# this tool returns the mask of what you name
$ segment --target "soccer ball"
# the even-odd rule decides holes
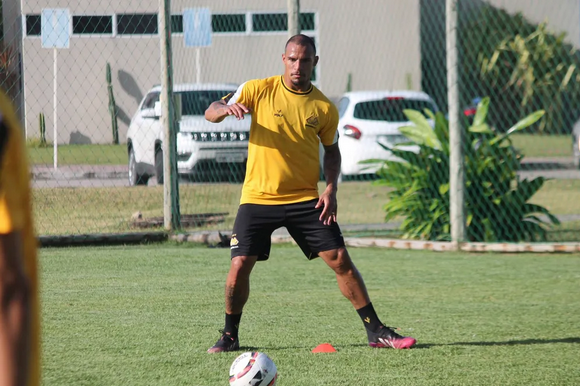
[[[273,386],[276,384],[277,376],[277,368],[273,361],[265,354],[261,352],[245,352],[236,358],[230,367],[229,376],[230,386]]]

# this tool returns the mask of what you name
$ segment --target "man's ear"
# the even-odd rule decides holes
[[[315,56],[314,62],[314,66],[316,66],[318,62],[319,58],[318,56]]]

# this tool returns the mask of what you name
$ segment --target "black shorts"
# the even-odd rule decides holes
[[[281,227],[286,227],[289,233],[309,260],[318,257],[319,252],[336,249],[344,246],[344,240],[338,224],[325,225],[318,219],[324,208],[315,208],[318,199],[303,202],[281,205],[242,204],[239,208],[234,225],[231,240],[231,257],[240,256],[258,256],[258,260],[267,260],[270,253],[272,232]]]

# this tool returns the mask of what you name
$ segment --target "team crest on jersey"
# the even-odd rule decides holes
[[[282,110],[276,110],[276,112],[274,114],[275,117],[281,117],[279,118],[283,117]]]
[[[318,126],[319,122],[318,117],[315,115],[313,115],[307,119],[306,122],[306,126],[314,128]]]

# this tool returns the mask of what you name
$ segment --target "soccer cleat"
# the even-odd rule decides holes
[[[398,334],[394,332],[392,328],[385,326],[381,326],[378,332],[374,333],[368,330],[367,331],[369,346],[376,348],[385,348],[406,349],[410,348],[415,345],[416,339],[409,337],[405,337]]]
[[[209,353],[215,353],[235,351],[239,349],[239,341],[237,337],[232,337],[230,334],[226,333],[223,330],[219,330],[222,334],[221,338],[216,342],[217,343],[206,351]]]

